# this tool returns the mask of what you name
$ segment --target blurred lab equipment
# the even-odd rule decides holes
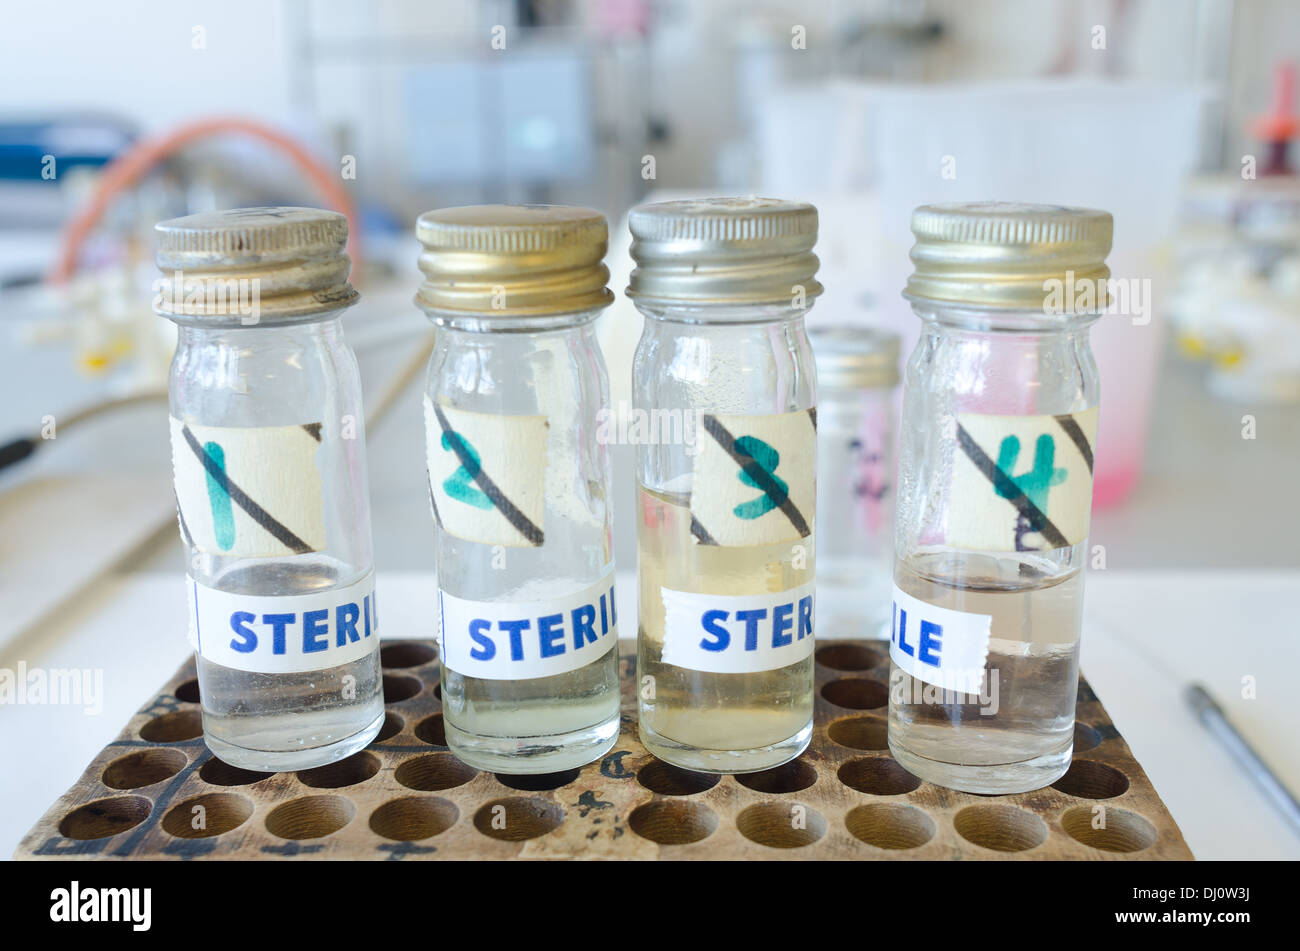
[[[1288,149],[1300,130],[1300,120],[1295,113],[1296,67],[1290,63],[1277,69],[1273,109],[1252,125],[1267,152],[1261,156],[1245,155],[1239,173],[1199,177],[1187,183],[1177,250],[1177,283],[1170,300],[1170,311],[1181,353],[1208,364],[1208,387],[1216,397],[1247,404],[1300,402],[1300,177],[1296,176]]]
[[[810,89],[793,89],[770,98],[760,137],[765,189],[800,189],[823,209],[823,241],[827,294],[822,306],[843,315],[853,312],[902,334],[905,348],[917,337],[915,322],[896,289],[906,282],[911,237],[905,226],[914,207],[935,201],[1013,201],[1111,208],[1118,227],[1110,268],[1125,298],[1095,326],[1093,345],[1108,404],[1125,408],[1102,419],[1097,449],[1094,500],[1099,506],[1124,499],[1139,479],[1162,341],[1162,299],[1183,179],[1196,164],[1204,93],[1197,87],[1124,82],[1045,80],[1030,82],[911,86],[838,82]],[[807,149],[807,141],[825,142],[825,148]]]
[[[817,549],[817,608],[819,637],[887,638],[893,570],[892,547],[895,478],[894,433],[896,410],[894,396],[898,382],[899,336],[873,327],[818,325],[809,330],[818,374]]]

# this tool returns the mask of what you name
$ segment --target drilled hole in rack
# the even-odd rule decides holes
[[[231,765],[213,756],[199,768],[198,774],[203,781],[212,785],[221,786],[240,786],[255,783],[274,775],[273,773],[254,771]]]
[[[386,712],[384,721],[378,733],[372,743],[382,743],[393,738],[401,732],[405,722],[401,716],[391,712]]]
[[[377,808],[370,816],[369,823],[371,830],[385,838],[397,841],[417,841],[443,833],[454,825],[460,815],[455,803],[436,797],[406,797],[389,801]]]
[[[420,693],[422,686],[421,681],[414,676],[384,674],[383,679],[383,692],[385,704],[402,702],[410,699]]]
[[[151,800],[140,796],[122,796],[88,803],[77,808],[62,819],[59,825],[59,833],[65,837],[80,840],[90,840],[114,836],[135,827],[148,817],[152,808]]]
[[[888,692],[885,685],[876,681],[857,678],[847,678],[829,682],[823,686],[821,692],[824,699],[837,706],[860,710],[873,709],[885,706],[888,702]]]
[[[924,811],[915,807],[899,803],[874,803],[857,807],[848,813],[845,820],[848,831],[860,841],[878,848],[893,850],[904,850],[917,848],[929,842],[936,833],[936,824]]]
[[[1101,733],[1092,726],[1076,721],[1074,729],[1073,749],[1075,753],[1086,752],[1099,746],[1102,741]]]
[[[253,815],[254,804],[244,796],[231,793],[209,793],[186,800],[172,807],[163,817],[162,828],[170,835],[181,838],[205,838],[219,835],[239,827]]]
[[[721,778],[717,775],[687,770],[655,759],[638,769],[636,777],[639,784],[650,791],[666,796],[687,796],[707,791],[718,784]]]
[[[718,818],[713,811],[701,803],[678,799],[653,801],[642,805],[632,811],[628,819],[628,825],[637,835],[662,845],[682,845],[700,841],[711,835],[718,827]]]
[[[297,778],[308,787],[332,789],[355,785],[367,781],[379,771],[381,764],[379,758],[373,754],[363,751],[346,758],[326,765],[296,772]]]
[[[886,796],[900,795],[912,792],[921,785],[921,780],[909,772],[893,759],[886,756],[851,760],[840,767],[837,774],[840,781],[851,788],[867,794]]]
[[[341,796],[331,795],[301,797],[276,807],[266,816],[266,828],[271,834],[283,839],[300,840],[323,837],[338,831],[350,823],[355,814],[355,808],[351,801]]]
[[[440,682],[434,686],[434,694],[436,699],[440,702],[442,702],[442,697],[441,682]]]
[[[1076,806],[1066,811],[1061,818],[1062,826],[1071,837],[1087,846],[1106,851],[1126,853],[1141,851],[1155,844],[1158,837],[1156,830],[1149,821],[1139,815],[1125,810],[1098,805],[1094,806]],[[1105,828],[1095,828],[1102,820],[1105,824]]]
[[[954,816],[954,827],[963,838],[976,845],[996,851],[1017,852],[1035,848],[1046,840],[1047,828],[1044,822],[1034,814],[1014,806],[1001,804],[967,806]]]
[[[414,732],[416,737],[422,741],[437,746],[447,747],[443,717],[442,713],[436,713],[422,720],[416,727]]]
[[[1129,780],[1121,771],[1105,764],[1093,761],[1075,759],[1065,774],[1052,785],[1056,789],[1076,797],[1090,799],[1108,799],[1124,794],[1129,788]]]
[[[838,745],[861,751],[873,751],[888,749],[887,726],[885,721],[871,717],[860,716],[841,719],[832,722],[828,728],[828,737]]]
[[[186,755],[178,749],[159,748],[139,751],[120,757],[112,762],[104,769],[101,778],[104,785],[116,789],[130,789],[146,787],[173,777],[184,769],[188,762]]]
[[[736,779],[741,785],[758,792],[776,794],[787,794],[801,791],[814,785],[817,779],[817,772],[815,768],[800,757],[779,766],[756,772],[736,775]]]
[[[449,753],[432,753],[405,760],[395,771],[394,777],[402,786],[419,791],[439,791],[463,785],[477,776],[477,770],[459,760]]]
[[[199,710],[183,710],[168,713],[150,720],[140,728],[139,734],[145,741],[160,743],[179,742],[194,739],[202,735],[202,719]]]
[[[558,789],[569,784],[578,778],[580,769],[574,768],[569,770],[540,774],[495,774],[496,779],[505,786],[519,791],[534,792],[548,791]]]
[[[414,641],[389,643],[381,648],[381,663],[384,668],[413,668],[423,666],[433,661],[436,656],[436,650],[430,645]]]
[[[884,655],[865,646],[854,644],[833,644],[818,649],[815,655],[817,664],[839,671],[865,671],[880,665],[884,660]]]
[[[200,698],[199,685],[197,679],[190,679],[177,687],[173,694],[180,700],[189,703],[200,703]]]
[[[740,813],[736,820],[738,830],[749,840],[762,845],[775,848],[798,848],[812,844],[824,836],[826,831],[826,821],[818,812],[801,804],[787,804],[773,802],[751,806]]]
[[[513,797],[490,802],[478,809],[473,821],[479,832],[492,838],[504,841],[521,841],[542,836],[558,828],[564,820],[564,811],[558,804],[539,798]]]

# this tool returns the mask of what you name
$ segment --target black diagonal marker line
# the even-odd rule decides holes
[[[471,472],[475,472],[474,481],[510,524],[514,527],[534,546],[541,546],[544,542],[544,535],[541,529],[537,526],[507,498],[501,490],[483,470],[481,464],[476,463],[464,450],[460,438],[451,425],[440,407],[434,402],[433,408],[440,426],[444,432],[454,437],[449,442],[462,467]]]
[[[957,434],[960,447],[976,467],[993,485],[1001,496],[1007,499],[1026,519],[1031,529],[1043,535],[1053,547],[1069,547],[1070,543],[1054,524],[1048,518],[993,461],[978,445],[964,428],[958,423]]]
[[[313,437],[318,443],[322,441],[322,423],[311,423],[309,424],[301,424],[301,428]]]
[[[815,431],[817,430],[817,411],[816,407],[812,407],[807,410],[812,426]]]
[[[220,485],[232,501],[237,505],[257,524],[296,554],[310,553],[314,549],[301,539],[262,508],[236,485],[206,452],[187,426],[183,426],[183,434],[187,443],[204,467],[208,475]]]
[[[691,532],[700,544],[717,546],[717,542],[704,527],[694,515],[692,515],[691,522]]]
[[[782,490],[769,473],[749,455],[736,447],[734,437],[714,416],[705,415],[703,419],[704,428],[753,481],[780,509],[787,517],[802,537],[810,535],[810,530],[805,520],[786,492]]]
[[[1073,416],[1067,414],[1054,416],[1057,422],[1079,451],[1085,462],[1090,473],[1093,473],[1094,461],[1092,448],[1088,441],[1087,437]]]

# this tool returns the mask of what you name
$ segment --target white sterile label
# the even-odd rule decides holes
[[[1073,414],[1030,416],[960,414],[955,418],[957,447],[953,464],[945,544],[953,548],[1005,552],[1055,549],[1079,544],[1087,537],[1091,510],[1093,457],[1098,417],[1096,406]]]
[[[181,530],[187,542],[204,553],[246,557],[279,557],[321,550],[326,547],[322,481],[316,460],[323,438],[321,423],[268,427],[215,427],[186,423],[173,417],[170,421],[174,479]]]
[[[965,612],[934,606],[911,596],[895,586],[893,590],[893,617],[891,635],[890,657],[895,665],[916,679],[954,692],[979,694],[983,688],[985,667],[991,633],[992,616]]]
[[[545,487],[549,427],[547,417],[539,415],[504,415],[466,411],[436,404],[426,395],[427,465],[435,517],[441,529],[459,538],[484,544],[514,547],[540,547],[544,542]]]
[[[737,547],[797,541],[812,535],[815,512],[816,424],[814,410],[769,415],[706,414],[701,417],[697,434],[691,498],[692,534],[697,544]]]
[[[679,667],[713,673],[746,673],[782,668],[805,659],[813,653],[813,615],[815,582],[810,582],[793,589],[749,595],[716,595],[685,592],[660,588],[665,611],[665,629],[662,661]]]
[[[439,591],[440,620],[439,641],[444,665],[462,675],[485,679],[519,680],[553,676],[584,667],[616,647],[618,636],[613,567],[598,583],[561,598],[518,602],[467,600]]]
[[[283,596],[259,596],[221,591],[190,579],[190,643],[206,660],[234,669],[264,673],[286,673],[328,669],[360,659],[376,648],[379,637],[373,572],[352,585],[299,595]]]

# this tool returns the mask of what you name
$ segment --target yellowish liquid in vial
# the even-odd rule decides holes
[[[740,547],[700,545],[692,538],[689,496],[658,493],[642,488],[639,501],[639,583],[638,690],[642,743],[660,758],[685,768],[722,772],[744,772],[770,768],[795,757],[808,744],[813,710],[813,657],[779,669],[748,673],[720,673],[696,671],[662,663],[666,616],[660,589],[723,595],[740,595],[789,590],[814,580],[813,537],[794,543]]]

